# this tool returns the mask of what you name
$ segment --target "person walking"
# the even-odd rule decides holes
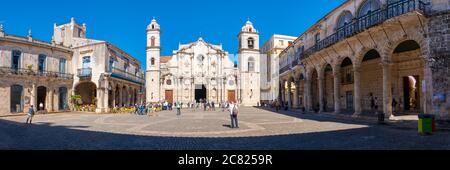
[[[229,106],[230,116],[231,120],[231,124],[230,127],[233,128],[239,128],[238,121],[238,112],[239,112],[237,104],[236,104],[233,102],[231,102]]]
[[[45,114],[44,107],[43,103],[41,102],[39,105],[39,110],[37,111],[41,111],[44,115]]]
[[[26,122],[26,124],[32,124],[32,120],[35,113],[34,108],[34,107],[32,104],[29,108],[28,112],[28,116]]]
[[[176,102],[177,116],[180,116],[181,114],[181,106],[180,102]]]
[[[393,97],[392,104],[392,108],[394,115],[396,112],[396,108],[398,103],[397,102],[395,98],[396,97]]]

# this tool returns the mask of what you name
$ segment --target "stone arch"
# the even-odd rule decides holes
[[[376,5],[378,10],[379,9],[382,7],[382,2],[379,0],[365,0],[363,1],[358,5],[355,15],[356,17],[360,17],[366,15],[366,13],[364,13],[364,7],[368,7],[370,6],[365,6],[368,5]],[[373,10],[377,10],[375,9],[374,9],[375,7],[370,7],[372,8],[373,8],[372,11]],[[368,3],[373,3],[371,4]]]
[[[81,97],[82,103],[80,104],[84,105],[89,104],[94,104],[95,101],[92,100],[96,97],[97,97],[97,86],[94,82],[90,81],[84,81],[82,82],[78,82],[75,86],[74,91],[76,95],[80,95]]]
[[[337,30],[344,26],[342,22],[343,22],[343,19],[345,24],[345,20],[349,18],[347,17],[350,17],[350,23],[351,21],[355,16],[352,12],[348,10],[345,10],[341,12],[337,18],[335,24],[335,28],[333,29]]]
[[[422,86],[421,82],[427,78],[425,78],[426,60],[423,48],[423,43],[415,40],[416,39],[404,38],[395,41],[395,46],[385,48],[388,53],[389,61],[392,65],[392,69],[390,74],[393,90],[392,98],[397,101],[398,105],[393,108],[395,114],[400,112],[415,113],[419,113],[424,111],[424,102],[426,98],[426,93],[422,92]]]
[[[400,37],[399,39],[393,40],[391,41],[394,42],[392,45],[385,45],[382,51],[382,57],[384,56],[388,57],[392,55],[397,47],[402,43],[406,41],[410,40],[414,41],[420,46],[421,56],[425,61],[426,59],[426,57],[429,51],[428,45],[425,39],[422,35],[418,33],[413,33],[415,34],[409,34],[409,36],[407,37]],[[391,58],[386,58],[388,62]]]

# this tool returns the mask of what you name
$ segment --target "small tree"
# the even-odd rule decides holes
[[[79,95],[71,95],[70,100],[71,98],[71,103],[72,103],[74,108],[72,109],[75,111],[79,111],[80,107],[81,102],[82,104],[81,96]]]

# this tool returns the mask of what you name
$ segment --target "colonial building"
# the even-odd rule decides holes
[[[70,23],[58,26],[54,24],[54,32],[51,43],[32,39],[31,30],[27,37],[14,36],[6,34],[1,25],[0,34],[0,96],[9,96],[0,102],[0,113],[17,113],[24,112],[32,103],[35,107],[42,103],[48,112],[69,110],[69,96],[75,94],[82,96],[82,105],[96,105],[96,112],[107,112],[115,106],[124,106],[145,102],[144,73],[140,68],[140,62],[119,48],[108,42],[86,38],[86,24],[80,25],[72,18]]]
[[[279,98],[280,91],[279,88],[279,54],[291,44],[292,44],[296,37],[275,34],[268,39],[261,48],[261,54],[263,54],[261,57],[261,103],[268,103],[275,100]]]
[[[154,18],[147,28],[147,72],[146,76],[147,101],[151,102],[166,101],[172,102],[179,101],[185,103],[196,101],[203,99],[216,102],[229,101],[239,102],[245,105],[256,105],[260,100],[259,60],[260,56],[259,47],[259,34],[253,26],[251,22],[247,22],[239,34],[239,55],[238,59],[241,64],[237,65],[233,63],[228,52],[224,51],[221,45],[215,45],[205,42],[201,37],[195,42],[180,45],[178,50],[173,51],[173,55],[164,57],[160,56],[160,26]]]
[[[90,39],[86,38],[86,24],[80,25],[72,18],[70,23],[58,26],[55,23],[53,36],[56,44],[60,44],[69,47],[73,50],[72,65],[72,72],[76,74],[73,85],[74,93],[82,96],[82,104],[96,104],[97,107],[96,112],[108,112],[110,108],[117,106],[122,107],[144,102],[144,96],[145,92],[144,85],[145,84],[143,71],[141,70],[140,62],[124,51],[110,43],[105,41]]]
[[[356,116],[374,111],[372,102],[378,105],[378,111],[385,113],[389,117],[401,114],[433,113],[440,119],[449,119],[450,99],[445,96],[450,96],[449,83],[449,41],[450,29],[448,24],[450,6],[449,1],[435,0],[348,0],[325,16],[295,40],[293,44],[284,50],[280,56],[280,84],[282,93],[281,100],[287,102],[291,108],[304,108],[308,110],[322,112],[350,113]],[[397,105],[392,104],[395,99]]]
[[[72,61],[73,53],[71,49],[54,43],[49,43],[32,38],[31,29],[27,37],[16,36],[5,33],[2,25],[0,25],[0,95],[2,98],[0,101],[0,114],[11,113],[20,113],[25,112],[27,108],[31,105],[35,107],[42,103],[45,109],[49,111],[64,111],[68,109],[68,96],[71,92],[73,82]]]

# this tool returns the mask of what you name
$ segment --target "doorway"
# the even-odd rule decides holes
[[[207,99],[207,90],[205,85],[196,85],[195,92],[195,100],[198,102],[200,102],[201,98],[203,100]]]
[[[166,90],[165,93],[165,97],[166,101],[170,103],[174,103],[173,98],[173,90]]]
[[[354,106],[353,108],[354,103],[353,98],[354,100],[353,95],[353,91],[347,91],[346,94],[346,109],[349,110],[353,110]]]
[[[10,101],[11,101],[10,105],[10,109],[11,113],[19,113],[23,112],[23,105],[22,101],[23,91],[23,87],[19,85],[13,85],[12,87],[11,85]]]
[[[235,90],[228,90],[228,102],[231,102],[236,103],[236,94]]]
[[[420,110],[420,102],[419,89],[419,84],[417,80],[419,80],[419,76],[406,76],[408,77],[403,77],[403,90],[404,96],[403,94],[404,107],[404,111],[409,112],[415,112]]]
[[[37,105],[38,111],[45,110],[46,106],[46,102],[47,88],[43,86],[39,86],[37,89]],[[42,103],[43,108],[40,107],[40,104]]]

